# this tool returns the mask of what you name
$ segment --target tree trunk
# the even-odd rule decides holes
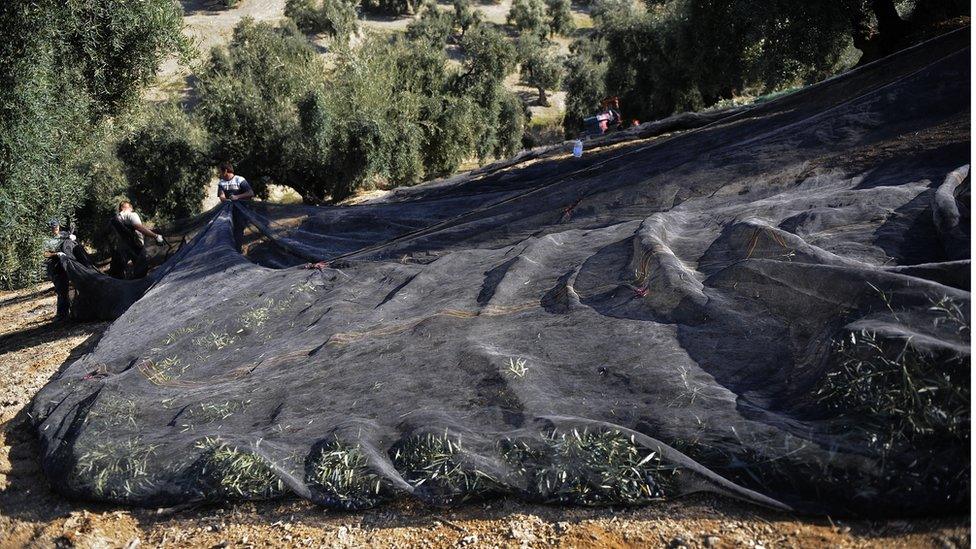
[[[868,3],[867,10],[862,8],[860,2],[854,2],[851,7],[850,16],[851,34],[854,47],[863,53],[857,65],[863,65],[879,59],[896,51],[902,46],[909,29],[908,23],[900,18],[895,7],[893,0],[872,0]],[[872,21],[871,15],[875,15],[876,25]]]
[[[539,97],[539,105],[546,107],[550,106],[549,105],[548,99],[546,95],[545,89],[541,87],[538,87]]]
[[[878,31],[882,55],[888,55],[895,52],[903,45],[903,41],[908,32],[908,26],[907,22],[901,19],[895,7],[893,0],[870,0],[871,8],[877,18],[878,24]]]

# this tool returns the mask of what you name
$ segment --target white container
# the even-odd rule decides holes
[[[573,156],[577,158],[581,157],[583,153],[583,145],[582,140],[578,139],[574,141],[573,148]]]

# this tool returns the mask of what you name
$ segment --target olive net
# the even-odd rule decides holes
[[[228,203],[169,232],[172,249],[157,251],[161,264],[144,280],[118,281],[64,259],[77,292],[74,315],[116,319],[91,352],[70,365],[40,392],[31,411],[44,447],[43,464],[54,485],[71,496],[144,505],[297,495],[330,507],[358,510],[407,493],[438,506],[506,494],[534,501],[584,505],[637,504],[707,490],[768,506],[814,513],[892,515],[965,509],[969,500],[970,335],[969,38],[967,28],[762,105],[668,120],[587,144],[581,159],[558,147],[349,207]],[[243,253],[235,252],[232,223],[247,223]]]

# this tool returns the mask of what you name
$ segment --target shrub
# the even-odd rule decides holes
[[[122,140],[118,147],[118,156],[122,162],[128,183],[128,194],[134,205],[157,223],[190,217],[199,212],[206,188],[213,175],[212,163],[207,154],[208,140],[204,130],[176,104],[169,104],[149,109],[146,118],[133,133]]]
[[[357,18],[355,2],[344,0],[287,0],[285,8],[285,15],[293,20],[299,29],[306,33],[317,34],[326,34],[344,43],[357,31]]]

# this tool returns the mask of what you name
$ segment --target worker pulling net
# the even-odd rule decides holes
[[[358,510],[406,493],[437,505],[508,494],[534,501],[587,505],[638,504],[705,490],[772,507],[837,514],[933,513],[966,508],[970,487],[969,37],[966,29],[767,103],[718,115],[696,130],[636,141],[461,176],[347,207],[228,203],[166,235],[183,243],[144,279],[118,281],[63,257],[77,295],[77,316],[118,317],[90,353],[75,361],[38,394],[31,411],[43,446],[43,465],[54,486],[71,496],[144,505],[298,496],[332,507]],[[246,225],[242,254],[235,250],[233,219]]]

